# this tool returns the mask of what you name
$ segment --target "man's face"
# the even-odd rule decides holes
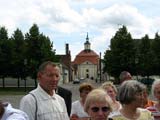
[[[85,100],[88,94],[91,90],[82,90],[81,94],[80,92],[80,97],[84,100]]]
[[[54,91],[57,87],[58,82],[60,78],[60,76],[59,69],[56,67],[49,65],[48,64],[43,72],[39,72],[38,74],[38,78],[40,86],[48,93],[50,94],[51,93],[52,95],[53,89]]]

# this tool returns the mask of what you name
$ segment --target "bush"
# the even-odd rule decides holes
[[[138,81],[148,86],[151,85],[153,84],[151,83],[153,83],[155,79],[151,78],[141,78],[143,79],[139,79]]]

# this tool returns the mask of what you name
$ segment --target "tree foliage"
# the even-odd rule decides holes
[[[160,37],[157,32],[154,39],[150,39],[148,35],[147,34],[143,37],[140,39],[132,39],[131,34],[128,32],[126,27],[124,25],[121,29],[120,27],[119,29],[111,39],[110,50],[106,50],[105,54],[104,55],[104,72],[106,72],[110,75],[116,78],[118,78],[120,73],[121,72],[125,70],[130,72],[133,75],[140,75],[149,77],[151,75],[159,75],[160,59],[160,48],[159,50],[160,42]]]
[[[46,36],[42,33],[39,32],[39,27],[36,25],[38,24],[33,24],[33,25],[25,35],[25,37],[23,34],[21,30],[17,28],[11,36],[9,39],[8,34],[6,27],[0,27],[0,66],[1,64],[0,71],[0,76],[1,78],[5,78],[7,76],[15,77],[19,79],[19,78],[24,79],[28,76],[32,77],[36,79],[36,74],[39,64],[43,62],[44,61],[49,60],[54,61],[55,55],[55,50],[53,50],[53,43],[48,36]]]
[[[11,39],[13,43],[12,59],[13,73],[13,77],[22,78],[23,74],[24,63],[25,55],[24,57],[25,53],[25,43],[23,33],[17,28],[14,32],[12,36],[11,35]]]
[[[43,61],[49,60],[53,60],[54,56],[55,56],[55,54],[52,49],[53,49],[53,45],[50,40],[49,37],[47,37],[41,33],[40,34],[39,29],[37,25],[35,24],[33,24],[33,25],[30,29],[28,33],[26,33],[25,38],[26,43],[27,47],[25,48],[27,48],[26,52],[27,60],[29,66],[29,70],[31,75],[34,79],[36,79],[36,75],[38,67]]]
[[[151,41],[148,36],[149,35],[146,35],[143,37],[142,38],[139,45],[139,53],[138,57],[140,58],[138,58],[139,62],[138,60],[139,65],[139,69],[140,73],[138,74],[141,74],[143,76],[149,76],[153,74],[152,72],[152,68],[153,64],[152,65],[153,55],[151,49]]]
[[[5,77],[11,74],[11,68],[10,70],[11,66],[11,62],[12,58],[11,60],[12,46],[11,42],[8,38],[8,36],[7,29],[4,27],[0,27],[0,67],[1,65],[0,70],[0,75],[3,81],[2,82],[4,88],[5,86]]]
[[[135,56],[135,52],[134,42],[132,38],[130,33],[128,32],[126,27],[124,26],[118,30],[111,40],[110,51],[106,51],[104,58],[106,65],[106,71],[109,71],[109,74],[117,78],[119,77],[120,72],[124,70],[133,71],[132,68],[134,67],[134,63],[133,60]]]
[[[0,67],[1,65],[0,70],[0,75],[3,77],[7,76],[8,71],[9,69],[9,65],[7,64],[10,64],[10,58],[9,60],[10,55],[9,57],[11,51],[9,47],[10,42],[9,44],[7,29],[5,27],[1,27],[0,30]]]
[[[159,70],[160,66],[160,34],[159,36],[157,32],[155,35],[155,39],[154,37],[153,41],[151,45],[151,48],[153,52],[153,56],[155,56],[151,59],[153,59],[153,63],[154,69],[155,74],[160,75],[160,68]]]

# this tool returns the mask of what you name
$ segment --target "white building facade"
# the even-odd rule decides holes
[[[99,57],[92,49],[91,51],[90,45],[91,45],[89,41],[88,34],[87,32],[86,42],[84,44],[84,50],[83,50],[77,55],[76,56],[76,57],[73,63],[75,73],[74,74],[76,75],[73,75],[77,78],[82,78],[97,79],[98,75],[99,67]]]

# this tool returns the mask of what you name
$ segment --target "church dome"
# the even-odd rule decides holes
[[[99,60],[99,56],[95,53],[97,52],[94,52],[94,51],[90,49],[90,45],[91,45],[89,41],[88,33],[87,32],[86,42],[84,44],[84,50],[83,50],[77,55],[76,56],[76,57],[73,63],[78,65],[83,63],[86,62],[90,62],[95,65],[98,65]]]
[[[93,64],[98,64],[99,56],[92,50],[82,50],[76,57],[74,61],[74,64],[80,64],[86,61],[91,62]]]

